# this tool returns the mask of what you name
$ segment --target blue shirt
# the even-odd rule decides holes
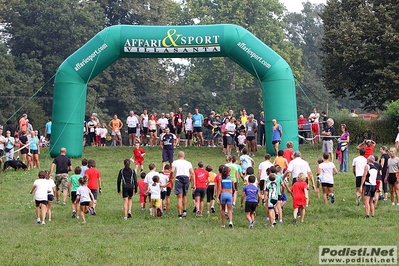
[[[33,150],[38,150],[38,147],[39,139],[36,137],[32,138],[30,138],[30,149]]]
[[[228,177],[224,179],[222,177],[221,181],[221,185],[222,189],[232,189],[232,181],[230,177]]]
[[[277,124],[277,128],[275,130],[273,125],[272,137],[272,141],[277,141],[281,140],[280,132],[282,129],[281,125],[279,124]]]
[[[194,114],[192,117],[193,122],[193,126],[196,127],[202,127],[202,122],[204,119],[203,115],[201,114]]]
[[[257,198],[259,190],[258,189],[254,184],[249,184],[243,188],[242,192],[245,192],[246,198],[246,202],[258,202],[258,200]]]
[[[51,134],[51,130],[52,122],[50,121],[46,123],[46,134]]]

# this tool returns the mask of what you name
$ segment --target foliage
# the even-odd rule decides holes
[[[374,0],[368,1],[360,0],[356,1],[346,0],[330,0],[325,8],[323,15],[325,37],[322,46],[323,56],[322,65],[325,71],[323,74],[325,87],[336,97],[344,97],[348,96],[352,99],[360,100],[366,110],[384,109],[387,102],[397,98],[398,90],[399,48],[397,40],[399,36],[398,11],[399,5],[398,1],[388,1]]]
[[[292,224],[292,198],[288,195],[288,201],[284,208],[284,225],[277,224],[274,229],[264,225],[265,209],[260,206],[256,209],[255,229],[249,230],[243,209],[237,207],[233,214],[234,230],[220,228],[220,212],[197,218],[191,211],[193,207],[190,191],[188,195],[188,217],[178,221],[176,205],[176,196],[171,195],[171,211],[158,218],[150,218],[148,212],[148,202],[144,213],[140,211],[138,194],[133,197],[132,218],[125,221],[122,214],[123,199],[116,192],[116,179],[118,171],[123,167],[123,159],[131,157],[131,149],[127,147],[86,147],[83,157],[95,159],[97,168],[101,171],[103,180],[102,193],[99,197],[96,216],[88,216],[86,225],[81,225],[81,220],[71,219],[70,197],[66,207],[53,203],[52,212],[52,221],[42,226],[35,223],[34,204],[32,196],[28,193],[37,177],[38,169],[16,172],[9,170],[0,174],[0,200],[2,204],[0,219],[1,227],[0,250],[0,265],[91,265],[95,264],[108,265],[258,265],[272,264],[277,261],[279,265],[318,265],[319,245],[378,245],[397,245],[397,235],[392,232],[397,226],[397,206],[391,206],[389,201],[379,201],[374,218],[364,219],[364,208],[355,204],[354,181],[353,173],[340,173],[335,176],[334,192],[337,201],[333,204],[325,204],[310,190],[310,200],[304,223]],[[205,148],[194,147],[185,149],[187,159],[194,165],[200,160],[216,169],[226,161],[219,148]],[[301,151],[303,156],[309,160],[312,170],[315,169],[316,160],[321,154],[321,150],[309,146],[301,145]],[[145,166],[154,161],[158,167],[161,163],[161,154],[158,148],[146,147]],[[45,147],[40,154],[42,169],[48,169],[52,162]],[[263,159],[260,150],[254,158],[256,168]],[[358,154],[352,145],[349,155],[349,162]],[[73,167],[81,164],[81,159],[72,159]],[[379,228],[364,233],[365,228]],[[242,185],[240,182],[238,202],[241,194]]]
[[[387,107],[386,111],[384,112],[385,116],[392,124],[397,125],[399,124],[399,99],[388,104]]]

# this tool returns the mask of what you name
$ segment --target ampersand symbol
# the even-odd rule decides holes
[[[176,41],[183,35],[181,34],[177,34],[175,29],[169,29],[167,33],[167,35],[162,41],[162,45],[167,48],[173,46],[177,46]],[[173,35],[174,35],[176,34],[176,37],[177,38],[173,39]],[[170,42],[170,44],[167,44],[167,40],[171,41]]]

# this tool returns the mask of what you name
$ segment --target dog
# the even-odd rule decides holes
[[[23,161],[17,160],[9,160],[11,161],[7,161],[4,163],[3,172],[9,167],[11,167],[15,169],[15,171],[19,171],[17,170],[22,169],[26,171],[28,169],[27,165],[22,162]]]

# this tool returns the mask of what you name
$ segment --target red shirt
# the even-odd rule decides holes
[[[140,162],[142,162],[144,159],[145,158],[141,155],[145,153],[144,149],[140,148],[136,148],[134,149],[133,150],[135,161]]]
[[[216,195],[219,196],[219,192],[221,189],[221,175],[220,173],[216,175],[214,180],[215,186],[217,186],[217,190],[219,191],[216,191]],[[216,187],[214,188],[216,189]]]
[[[146,191],[146,182],[145,184],[144,179],[140,179],[138,182],[138,186],[139,188],[140,194],[144,195]]]
[[[364,147],[365,151],[365,155],[363,156],[367,159],[370,155],[373,155],[373,150],[374,152],[375,145],[369,145],[371,146],[365,145]]]
[[[292,159],[293,153],[294,155],[294,150],[292,148],[288,148],[284,150],[284,154],[283,157],[288,160],[287,161],[289,164]]]
[[[209,176],[209,172],[202,168],[197,168],[199,169],[194,170],[195,178],[195,187],[198,188],[207,188],[207,183]]]
[[[166,186],[172,189],[173,187],[173,182],[174,176],[172,176],[174,175],[170,176],[170,172],[169,170],[165,170],[163,171],[164,175],[166,175],[169,179],[169,184]]]
[[[302,118],[304,119],[298,119],[298,127],[301,131],[303,128],[303,124],[308,122],[306,118]]]
[[[98,188],[99,182],[97,181],[101,178],[101,174],[99,170],[95,168],[90,168],[85,171],[85,175],[89,176],[88,177],[88,182],[87,187],[92,190],[97,190]]]
[[[293,204],[294,208],[297,208],[299,204],[305,206],[306,204],[305,190],[309,189],[308,188],[308,186],[306,182],[302,181],[298,181],[294,183],[290,190],[293,192]]]

